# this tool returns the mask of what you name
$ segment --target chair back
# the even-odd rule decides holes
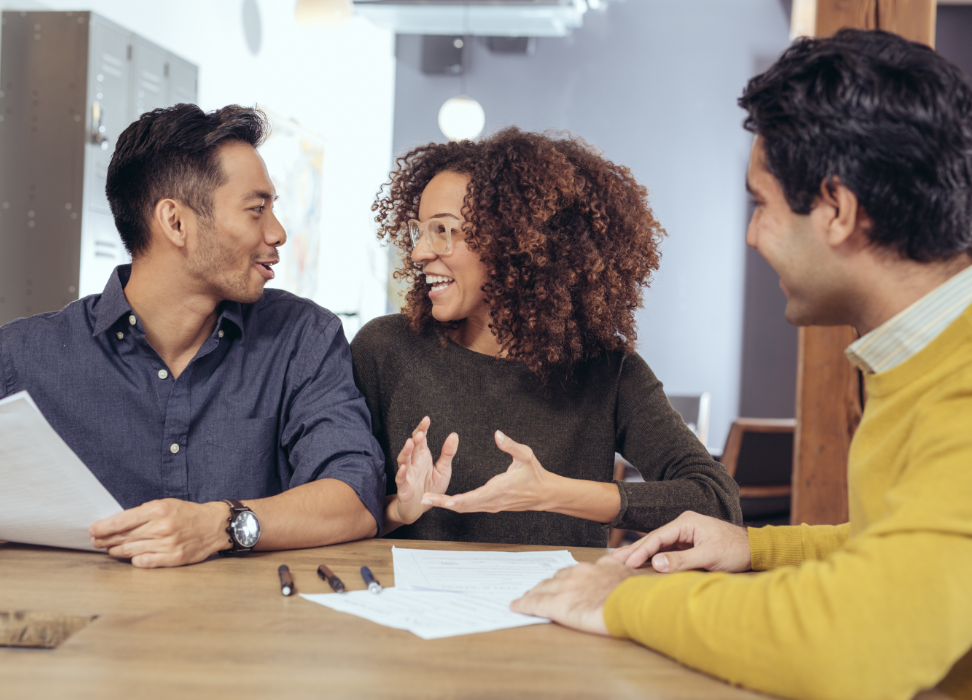
[[[764,419],[738,418],[732,425],[721,462],[741,487],[757,487],[790,484],[792,476],[794,419]]]

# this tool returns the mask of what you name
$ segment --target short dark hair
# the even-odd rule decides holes
[[[972,250],[972,89],[960,70],[928,47],[882,31],[846,30],[825,39],[801,39],[788,48],[770,69],[750,80],[738,104],[749,112],[743,126],[763,137],[768,169],[780,183],[790,208],[798,214],[809,214],[820,192],[821,183],[836,178],[853,192],[873,224],[867,234],[872,242],[917,261],[944,260]]]
[[[160,199],[171,198],[183,203],[203,218],[211,220],[214,214],[212,192],[226,181],[219,162],[219,147],[228,142],[244,142],[256,148],[263,142],[270,130],[269,121],[261,110],[232,105],[207,113],[194,104],[178,104],[174,106],[145,113],[123,131],[118,140],[107,172],[106,193],[117,229],[127,250],[133,257],[145,251],[149,242],[149,222],[152,210]]]

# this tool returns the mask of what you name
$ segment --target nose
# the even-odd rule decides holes
[[[275,248],[284,245],[287,240],[287,235],[285,230],[271,210],[270,216],[267,220],[268,224],[264,232],[264,239],[267,244]]]
[[[418,264],[424,264],[438,257],[429,244],[426,235],[422,235],[419,239],[418,244],[414,246],[411,252],[412,261]]]
[[[758,209],[753,214],[748,225],[746,233],[746,243],[749,248],[757,249],[757,225]]]

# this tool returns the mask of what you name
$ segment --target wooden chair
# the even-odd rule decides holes
[[[796,423],[795,419],[772,419],[738,418],[732,424],[721,460],[727,471],[740,485],[740,499],[790,498],[792,491],[793,436]]]

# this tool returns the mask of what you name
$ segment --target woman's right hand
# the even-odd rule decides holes
[[[397,496],[389,505],[387,516],[397,525],[412,524],[432,506],[421,504],[425,493],[444,494],[451,480],[452,460],[458,450],[459,436],[452,432],[445,440],[438,460],[433,465],[432,456],[427,439],[427,432],[432,420],[426,415],[413,432],[412,437],[407,440],[397,459],[399,467],[396,474]]]

